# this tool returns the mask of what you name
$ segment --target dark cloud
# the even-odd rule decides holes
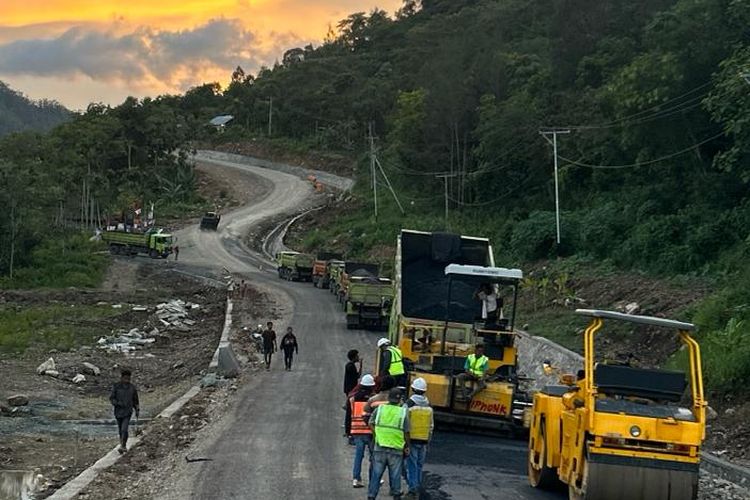
[[[194,84],[199,82],[185,82],[186,74],[197,80],[206,69],[221,68],[230,71],[238,64],[252,71],[284,50],[274,44],[266,44],[237,20],[216,19],[196,28],[177,31],[160,31],[149,28],[140,28],[130,33],[120,34],[79,27],[70,29],[55,38],[18,40],[0,46],[0,74],[54,77],[85,75],[95,80],[121,81],[136,85],[157,80],[168,86]],[[289,43],[288,36],[279,38]]]

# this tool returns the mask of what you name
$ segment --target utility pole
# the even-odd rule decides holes
[[[449,178],[453,178],[459,175],[456,173],[446,172],[448,173],[439,174],[434,177],[438,178],[442,178],[444,182],[445,211],[445,230],[448,230],[448,224],[449,202],[449,197],[448,182]]]
[[[269,106],[268,127],[268,137],[270,137],[272,132],[272,123],[273,103],[273,97],[269,97]]]
[[[556,239],[558,246],[561,242],[560,206],[559,201],[559,186],[558,163],[558,157],[557,134],[569,134],[571,130],[565,129],[551,129],[549,130],[540,130],[540,134],[553,146],[554,164],[555,197],[556,215]],[[550,141],[548,135],[552,135],[552,141]]]
[[[374,200],[374,216],[375,222],[377,222],[378,214],[377,186],[377,179],[375,167],[376,163],[374,140],[372,129],[372,122],[370,122],[368,128],[370,147],[370,169],[372,181],[373,196]]]

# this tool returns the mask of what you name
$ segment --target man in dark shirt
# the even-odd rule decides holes
[[[362,362],[358,355],[358,351],[353,349],[353,350],[348,351],[347,355],[348,361],[345,367],[344,388],[344,393],[348,398],[350,393],[358,383],[362,367]]]
[[[347,354],[348,361],[345,367],[344,386],[344,392],[346,399],[344,406],[345,413],[345,421],[344,425],[345,429],[345,436],[349,438],[350,445],[354,443],[350,436],[351,422],[351,407],[349,403],[350,394],[358,384],[362,367],[362,363],[357,350],[351,349]]]
[[[122,369],[120,382],[114,383],[110,397],[110,401],[113,406],[115,419],[116,418],[120,440],[119,452],[123,453],[127,450],[128,430],[130,420],[134,409],[137,419],[139,415],[139,401],[136,387],[130,382],[131,378],[131,371],[127,369]]]
[[[285,368],[287,371],[291,371],[292,367],[294,353],[298,353],[298,345],[296,337],[293,332],[293,328],[291,326],[287,328],[287,332],[281,340],[281,347],[284,352],[284,356]]]
[[[266,371],[270,370],[270,366],[271,362],[272,354],[277,350],[276,335],[275,331],[273,329],[273,323],[268,321],[267,325],[267,329],[262,333],[264,358],[266,366]]]

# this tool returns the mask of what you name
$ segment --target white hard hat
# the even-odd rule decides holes
[[[390,343],[389,339],[385,338],[380,338],[377,343],[377,347],[379,348],[385,345],[389,345]]]
[[[257,327],[259,329],[263,329],[263,325],[262,324],[258,324]]]
[[[419,377],[414,380],[411,385],[412,389],[424,392],[428,391],[427,390],[427,384],[425,380],[423,378]]]
[[[368,374],[366,374],[361,378],[360,383],[360,385],[363,386],[367,387],[371,387],[375,386],[375,381],[372,375]]]

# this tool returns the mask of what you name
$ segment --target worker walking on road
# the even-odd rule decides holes
[[[486,388],[486,377],[489,366],[489,358],[484,355],[484,345],[478,344],[475,348],[475,353],[467,356],[464,367],[464,373],[459,374],[457,378],[462,391],[464,400],[470,400],[478,393]],[[473,386],[471,393],[467,394],[466,389],[466,383],[468,380]]]
[[[408,380],[403,361],[403,355],[401,351],[398,347],[391,345],[390,341],[386,338],[380,338],[377,345],[381,353],[379,371],[378,375],[381,377],[388,375],[392,376],[396,382],[396,386],[406,388]]]
[[[127,369],[122,369],[120,381],[114,384],[110,396],[110,401],[113,406],[114,415],[117,422],[120,441],[120,445],[117,450],[121,453],[127,452],[128,430],[130,420],[134,411],[137,419],[139,415],[139,400],[137,390],[134,384],[131,383],[131,371]]]
[[[175,257],[175,261],[178,261],[179,253],[179,246],[177,245],[176,244],[173,248],[174,253]]]
[[[266,365],[266,371],[270,370],[270,366],[273,353],[277,350],[276,334],[273,328],[273,323],[269,321],[267,324],[267,329],[262,333],[263,345],[264,360]]]
[[[397,499],[401,499],[401,480],[404,458],[410,454],[410,429],[409,412],[406,406],[401,404],[401,389],[395,388],[389,392],[388,404],[378,406],[368,421],[373,432],[375,444],[373,455],[373,468],[368,489],[368,500],[377,498],[380,487],[380,481],[387,467],[389,476],[390,495]]]
[[[409,410],[410,430],[410,440],[411,444],[408,456],[406,460],[406,469],[408,488],[408,496],[414,499],[418,499],[422,481],[422,471],[426,458],[428,446],[434,427],[433,410],[426,395],[427,387],[426,381],[421,377],[414,380],[411,385],[412,393],[411,397],[407,400],[406,405]]]
[[[354,394],[349,400],[351,409],[351,420],[350,435],[354,442],[355,448],[355,454],[352,475],[353,473],[353,488],[363,488],[361,469],[365,454],[365,450],[368,450],[368,455],[370,471],[368,475],[368,480],[372,472],[372,431],[368,425],[369,415],[365,411],[365,407],[375,388],[375,381],[371,374],[366,374],[361,378],[358,388]]]
[[[287,328],[287,332],[281,340],[281,347],[284,353],[285,370],[291,371],[292,367],[294,353],[298,354],[298,345],[296,337],[293,332],[293,328],[291,326]]]

